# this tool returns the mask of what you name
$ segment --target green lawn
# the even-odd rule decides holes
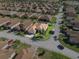
[[[48,26],[48,28],[44,36],[44,39],[49,39],[50,35],[51,35],[50,32],[54,27],[55,26]]]
[[[64,39],[64,37],[60,37],[62,38],[59,38],[59,40],[63,46],[64,46],[77,52],[79,52],[79,46],[74,44],[70,44],[68,41],[68,39]]]
[[[67,57],[62,54],[54,52],[52,52],[47,50],[41,49],[43,48],[38,48],[37,52],[39,53],[37,54],[42,53],[41,56],[38,56],[42,59],[71,59]]]

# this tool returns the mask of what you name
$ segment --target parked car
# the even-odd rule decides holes
[[[76,57],[79,58],[79,56]]]
[[[57,41],[58,40],[56,35],[55,37],[54,35],[54,40]]]
[[[64,48],[62,45],[58,45],[57,48],[61,50],[65,49]]]

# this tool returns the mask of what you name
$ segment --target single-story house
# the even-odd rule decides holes
[[[27,20],[23,21],[20,21],[20,24],[14,28],[20,31],[22,31],[26,32],[27,29],[33,24],[31,20]]]
[[[73,24],[73,29],[79,30],[79,20],[77,19],[73,20],[71,22],[72,26]]]
[[[32,59],[38,55],[35,55],[34,57],[35,52],[35,48],[28,48],[26,49],[22,49],[22,51],[17,55],[15,59]],[[35,59],[37,59],[36,57]]]
[[[20,20],[9,19],[9,22],[5,24],[5,27],[9,27],[7,28],[12,29],[14,28],[20,24]]]
[[[0,58],[3,59],[9,59],[13,54],[15,52],[14,49],[10,48],[9,49],[5,49],[1,50],[0,48]]]
[[[67,29],[67,33],[68,33],[70,37],[69,38],[69,42],[73,44],[78,44],[79,42],[79,32],[78,31],[68,30]]]
[[[42,30],[46,31],[48,27],[48,24],[44,23],[36,23],[36,30]]]
[[[39,19],[37,18],[41,15],[40,14],[34,13],[30,16],[29,15],[30,18]]]
[[[9,22],[10,21],[6,18],[0,18],[0,26],[2,26]]]
[[[35,34],[37,30],[38,31],[42,31],[42,30],[46,31],[48,27],[48,24],[42,23],[37,23],[33,24],[30,28],[28,28],[27,32],[30,34]]]
[[[38,21],[49,22],[51,21],[51,16],[49,15],[42,15],[38,17]]]
[[[21,18],[22,17],[26,14],[22,12],[17,12],[16,15],[17,16]]]
[[[66,12],[67,16],[68,16],[72,17],[76,15],[76,11],[74,7],[70,6],[67,6],[66,8]]]

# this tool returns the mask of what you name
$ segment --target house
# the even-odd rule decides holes
[[[30,28],[27,29],[29,30],[27,30],[29,34],[34,34],[38,31],[42,31],[42,30],[46,31],[48,27],[48,24],[42,23],[37,23],[33,24]]]
[[[8,49],[10,50],[6,49],[4,50],[0,50],[0,58],[3,59],[9,59],[10,57],[14,52],[14,50],[12,49]]]
[[[21,18],[22,17],[26,14],[22,12],[17,12],[16,15],[17,16]]]
[[[0,18],[0,26],[2,26],[8,23],[10,21],[6,18]]]
[[[67,29],[67,34],[69,34],[69,42],[73,44],[78,44],[79,42],[79,32],[78,31],[68,30]]]
[[[48,24],[44,23],[37,23],[36,26],[36,30],[41,30],[39,31],[43,30],[46,31],[48,27]]]
[[[27,30],[28,34],[35,34],[36,32],[36,24],[34,24],[30,26]]]
[[[38,17],[38,21],[49,22],[51,21],[51,16],[49,15],[42,15]]]
[[[37,18],[41,15],[40,14],[34,13],[30,16],[29,17],[33,19],[39,19]]]
[[[10,19],[9,20],[9,21],[6,25],[5,23],[5,27],[9,27],[7,28],[12,29],[14,28],[20,24],[20,20]]]
[[[37,55],[35,55],[35,49],[33,48],[28,48],[26,49],[22,49],[22,51],[17,55],[15,59],[34,59],[32,58],[37,59]]]
[[[76,11],[74,7],[70,6],[66,6],[66,15],[72,17],[76,16]]]
[[[72,19],[71,23],[73,27],[73,29],[78,30],[79,30],[79,20],[77,19],[73,20]]]
[[[20,24],[19,25],[14,28],[19,31],[23,31],[26,32],[27,30],[33,23],[32,21],[28,19],[29,20],[20,21]]]

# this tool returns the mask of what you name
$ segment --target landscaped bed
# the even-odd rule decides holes
[[[47,50],[41,49],[43,48],[38,48],[37,53],[38,51],[38,57],[42,59],[71,59],[69,58],[68,57],[63,55],[63,54],[58,53],[49,51]]]

